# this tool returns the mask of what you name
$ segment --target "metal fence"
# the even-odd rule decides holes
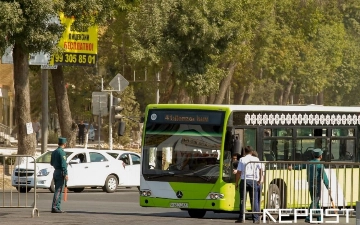
[[[39,211],[37,208],[36,200],[37,196],[36,187],[36,178],[37,170],[35,158],[33,156],[25,155],[1,155],[2,159],[0,162],[2,162],[2,166],[3,168],[1,176],[2,181],[1,190],[2,203],[0,206],[0,208],[32,208],[31,216],[34,217],[35,215],[39,216]],[[32,188],[34,192],[30,192]],[[16,190],[13,190],[15,186]]]
[[[360,192],[360,163],[342,162],[317,162],[309,161],[305,162],[293,161],[265,161],[261,162],[249,162],[245,167],[244,174],[251,175],[248,177],[259,177],[259,169],[261,168],[264,172],[264,179],[260,189],[259,205],[260,210],[256,212],[251,209],[250,205],[254,205],[254,201],[250,203],[250,199],[254,199],[255,191],[257,180],[248,179],[244,179],[243,193],[246,210],[244,210],[243,219],[245,221],[245,214],[252,214],[269,215],[264,213],[264,209],[277,217],[281,214],[284,215],[301,215],[305,214],[309,215],[309,208],[315,193],[319,193],[319,201],[321,209],[327,209],[325,213],[336,214],[340,216],[347,216],[354,217],[356,212],[356,204],[359,200]],[[314,216],[324,215],[323,210],[311,213]],[[252,195],[247,198],[247,194],[251,191]],[[328,189],[325,184],[328,179]]]

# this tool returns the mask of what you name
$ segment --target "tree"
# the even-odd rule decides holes
[[[12,1],[0,0],[0,7],[2,11],[0,17],[0,36],[4,41],[0,41],[0,54],[8,47],[13,46],[14,76],[15,98],[15,109],[16,113],[15,118],[18,128],[18,153],[34,155],[35,151],[35,135],[27,135],[26,130],[26,123],[31,121],[30,115],[29,82],[29,71],[28,63],[29,53],[46,52],[53,52],[57,50],[55,43],[59,40],[64,29],[62,25],[55,22],[53,18],[58,16],[58,12],[63,12],[66,17],[75,17],[74,27],[75,30],[79,30],[83,27],[88,27],[95,24],[102,24],[112,17],[113,8],[126,6],[126,0],[113,1],[101,0],[85,0],[81,1],[71,0],[56,1],[50,0],[18,0]],[[68,105],[62,105],[67,115],[71,115]],[[70,129],[67,123],[62,123],[64,127],[60,128],[67,134],[66,130]],[[65,83],[61,80],[60,83]]]
[[[130,24],[129,31],[133,44],[131,54],[133,59],[137,62],[143,62],[151,66],[159,68],[162,81],[160,85],[162,92],[160,96],[160,103],[168,103],[172,98],[175,91],[185,98],[188,94],[192,97],[201,97],[211,93],[214,89],[218,90],[218,84],[230,70],[231,72],[236,63],[230,61],[222,62],[221,57],[230,47],[234,47],[234,42],[244,39],[248,34],[247,29],[248,23],[241,23],[245,19],[241,17],[245,12],[239,5],[244,6],[238,1],[229,0],[193,1],[186,0],[168,1],[156,0],[158,1],[145,1],[136,11],[129,13],[128,19]],[[235,51],[235,47],[232,52],[227,52],[227,57]],[[184,100],[178,99],[181,103]]]

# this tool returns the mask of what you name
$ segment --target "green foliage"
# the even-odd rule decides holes
[[[139,10],[129,13],[128,19],[130,24],[129,31],[130,36],[133,41],[131,55],[134,60],[140,62],[144,62],[162,68],[164,63],[171,62],[172,65],[171,70],[174,72],[178,82],[186,84],[188,82],[192,83],[192,86],[197,86],[199,82],[194,82],[199,78],[203,80],[204,76],[206,81],[213,79],[213,70],[207,74],[209,69],[213,68],[219,56],[225,53],[231,43],[238,39],[241,24],[238,9],[239,2],[231,0],[222,1],[218,0],[206,1],[187,1],[183,0],[171,1],[160,1],[145,2],[139,6]],[[202,84],[199,88],[205,87]]]
[[[59,138],[58,134],[54,131],[50,130],[48,134],[48,143],[51,144],[58,144],[58,138]]]

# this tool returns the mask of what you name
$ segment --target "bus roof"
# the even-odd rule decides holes
[[[252,112],[257,112],[255,111],[263,112],[267,111],[292,112],[296,111],[301,112],[347,112],[356,113],[360,112],[360,107],[356,106],[334,106],[312,105],[226,105],[204,104],[151,104],[147,106],[150,109],[195,109],[224,110]]]

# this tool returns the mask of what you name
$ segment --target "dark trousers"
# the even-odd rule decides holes
[[[309,216],[306,217],[306,220],[309,221],[310,221],[310,209],[316,209],[320,209],[320,203],[319,205],[321,193],[320,186],[319,188],[316,186],[309,186],[310,197],[311,199],[311,203],[309,207]],[[313,220],[321,221],[321,216],[313,216]],[[320,210],[316,210],[316,211],[313,210],[313,213],[319,213],[320,215],[321,211]]]
[[[55,170],[54,173],[53,177],[55,185],[55,191],[54,193],[52,205],[52,209],[57,210],[61,210],[61,206],[62,194],[64,186],[64,178],[62,174],[62,171],[58,170]]]
[[[80,132],[78,136],[79,140],[79,144],[84,144],[84,138],[85,134],[83,133],[82,135]]]
[[[240,212],[239,219],[243,221],[243,216],[245,208],[246,203],[244,194],[244,190],[246,190],[245,194],[249,193],[250,197],[252,212],[260,212],[259,195],[260,191],[260,187],[255,180],[246,180],[246,186],[244,180],[241,180],[240,183],[239,187],[240,201]],[[252,218],[254,222],[259,220],[259,214],[254,213],[253,215],[252,213]]]

